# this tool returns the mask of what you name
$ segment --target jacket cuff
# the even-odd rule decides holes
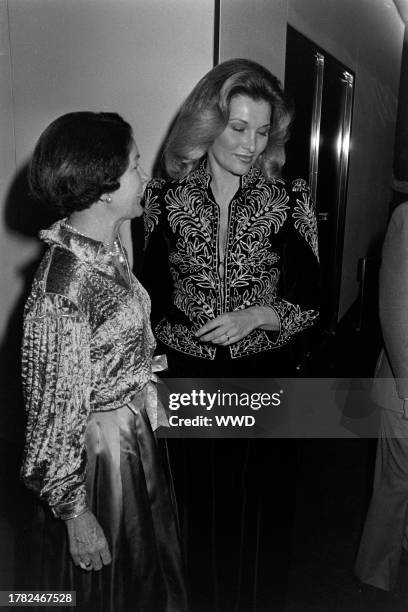
[[[263,330],[267,332],[270,337],[272,337],[274,342],[278,343],[280,339],[282,331],[282,323],[280,315],[278,311],[274,306],[270,304],[268,304],[264,305],[266,306],[272,310],[275,314],[277,318],[279,325],[279,329],[277,330]]]
[[[272,309],[275,313],[278,319],[279,323],[279,329],[274,332],[270,331],[266,332],[269,334],[274,334],[274,342],[279,345],[287,343],[290,335],[287,331],[285,324],[285,315],[286,317],[288,307],[286,303],[281,300],[275,300],[274,302],[269,304],[264,304]]]
[[[268,339],[274,344],[278,344],[281,338],[282,330],[282,319],[279,310],[276,306],[277,302],[276,300],[272,302],[266,301],[262,301],[251,304],[249,308],[254,307],[270,308],[275,314],[277,318],[279,326],[279,329],[275,330],[270,329],[266,329],[262,326],[255,328],[267,334]]]
[[[54,516],[63,520],[68,520],[76,517],[86,512],[88,508],[85,500],[76,500],[71,502],[63,503],[58,504],[51,507],[51,510]]]

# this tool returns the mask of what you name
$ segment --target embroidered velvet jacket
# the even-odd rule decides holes
[[[152,294],[154,312],[158,311],[159,302],[164,315],[155,327],[156,336],[166,345],[183,353],[213,360],[217,349],[213,344],[200,342],[193,333],[210,319],[227,312],[235,311],[256,305],[273,307],[280,321],[280,332],[268,332],[257,328],[247,336],[229,347],[232,358],[258,353],[286,345],[295,334],[311,326],[318,316],[319,288],[317,225],[314,207],[306,182],[300,179],[288,183],[281,179],[266,179],[258,169],[253,168],[241,180],[241,185],[230,204],[224,263],[224,275],[220,277],[219,232],[219,207],[212,194],[210,186],[211,177],[206,173],[205,162],[181,181],[152,180],[148,185],[145,196],[145,217],[146,251],[143,283]],[[164,267],[170,268],[171,280],[168,284],[159,277]],[[160,261],[158,254],[164,249],[160,241],[164,236],[168,262]],[[158,281],[159,289],[155,291],[154,286]]]
[[[155,344],[149,321],[150,303],[147,293],[140,284],[128,271],[127,280],[116,269],[102,243],[76,234],[59,222],[39,235],[49,246],[37,272],[25,309],[22,354],[22,379],[28,419],[22,473],[24,483],[49,504],[56,516],[67,516],[86,510],[85,477],[86,454],[85,447],[85,432],[88,416],[91,411],[113,410],[130,402],[137,391],[145,387],[152,376],[152,356]]]

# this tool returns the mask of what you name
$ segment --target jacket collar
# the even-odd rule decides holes
[[[188,175],[187,179],[198,185],[206,190],[208,189],[211,181],[211,175],[207,171],[207,157],[204,157],[199,164],[197,168]],[[241,177],[241,188],[245,188],[251,185],[259,180],[262,175],[261,170],[253,166],[247,171],[249,172]]]

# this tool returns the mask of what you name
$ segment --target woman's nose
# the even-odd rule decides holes
[[[144,186],[149,180],[149,176],[141,166],[139,166],[139,174],[142,182]]]
[[[256,147],[255,138],[255,134],[248,133],[246,137],[246,140],[244,144],[245,148],[250,152],[254,152]]]

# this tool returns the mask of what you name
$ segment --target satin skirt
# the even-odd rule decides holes
[[[100,612],[120,612],[127,610],[142,612],[182,612],[187,609],[176,519],[160,454],[143,403],[143,397],[139,393],[138,401],[114,411],[92,413],[86,431],[86,445],[88,457],[87,486],[89,505],[103,529],[111,550],[112,563],[98,571],[87,572],[73,565],[68,549],[65,523],[53,517],[47,508],[40,507],[34,518],[33,533],[35,544],[32,560],[36,567],[32,575],[32,588],[39,590],[76,590],[76,610],[94,610]]]

